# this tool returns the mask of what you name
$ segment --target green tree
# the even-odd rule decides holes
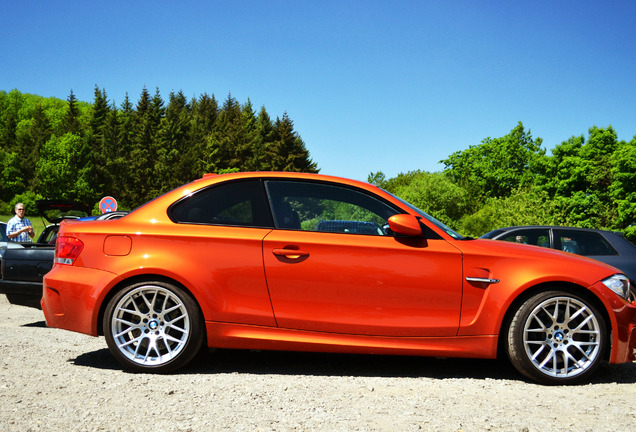
[[[241,129],[239,137],[234,154],[235,160],[233,166],[240,166],[247,171],[253,171],[258,170],[265,155],[262,141],[259,132],[258,121],[251,102],[248,98],[246,103],[241,108],[241,117],[240,121]]]
[[[67,133],[79,133],[81,128],[80,119],[80,111],[77,100],[72,90],[67,100],[68,102],[68,107],[66,115],[63,120],[62,127],[62,132]]]
[[[157,185],[159,191],[163,192],[171,189],[189,180],[192,167],[186,158],[185,162],[181,155],[187,152],[187,139],[190,127],[191,107],[182,92],[175,93],[171,91],[168,105],[165,111],[165,116],[161,121],[161,127],[156,141],[154,174],[159,181]]]
[[[208,170],[207,160],[214,156],[207,153],[209,138],[216,126],[216,122],[219,112],[219,106],[214,96],[204,94],[192,102],[191,115],[191,124],[188,132],[188,136],[187,140],[188,144],[182,156],[184,165],[190,167],[189,180],[200,176]]]
[[[130,203],[134,206],[139,205],[150,199],[155,192],[152,181],[153,175],[154,163],[152,159],[154,141],[158,126],[157,109],[157,100],[154,104],[154,113],[151,107],[151,99],[148,91],[145,87],[142,92],[133,115],[133,139],[129,156],[130,166],[129,164],[128,188],[124,197],[125,201]]]
[[[19,155],[15,152],[6,151],[4,148],[0,148],[0,167],[2,171],[0,171],[0,181],[2,185],[0,189],[0,204],[9,202],[13,196],[24,190],[24,180],[19,169]]]
[[[368,183],[377,186],[381,188],[386,189],[387,182],[386,175],[381,171],[377,171],[379,172],[372,172],[368,175],[367,180]]]
[[[517,126],[508,134],[500,138],[486,138],[477,146],[471,146],[466,150],[453,153],[448,158],[441,161],[445,166],[445,172],[451,179],[455,183],[466,190],[472,197],[482,202],[487,198],[508,196],[516,189],[533,184],[539,161],[545,154],[545,150],[541,148],[542,138],[533,139],[530,130],[526,131],[520,121]]]
[[[515,190],[511,195],[504,197],[487,199],[486,203],[475,212],[465,216],[459,221],[459,230],[464,234],[476,237],[498,228],[522,225],[541,225],[554,223],[554,205],[550,200],[545,192],[533,189]]]
[[[623,229],[630,238],[636,240],[636,135],[629,143],[622,142],[613,154],[611,160],[611,168],[612,182],[609,188],[609,197],[614,205],[616,212],[616,216],[612,228]]]
[[[100,89],[96,84],[94,91],[94,101],[91,110],[91,116],[89,124],[93,135],[96,137],[101,137],[102,131],[106,122],[110,109],[107,98],[107,95],[105,89]]]
[[[110,179],[104,192],[105,195],[109,195],[116,198],[121,209],[128,209],[133,208],[140,204],[134,201],[130,188],[135,172],[131,167],[133,163],[131,160],[133,145],[135,138],[134,119],[134,112],[132,104],[127,93],[119,110],[112,108],[108,123],[108,135],[113,144],[113,153],[108,160],[108,171]]]
[[[91,187],[90,181],[92,174],[90,168],[86,162],[90,152],[87,144],[84,139],[77,134],[69,132],[60,137],[54,135],[47,141],[42,149],[40,158],[37,164],[38,175],[41,180],[40,190],[45,191],[42,195],[48,198],[63,198],[76,200],[84,202],[92,202],[95,198],[95,193]]]
[[[273,169],[281,171],[300,172],[318,172],[317,164],[312,161],[303,141],[300,136],[293,128],[293,122],[285,112],[282,119],[277,119],[274,126],[273,142],[268,151],[270,157],[273,162],[272,165]]]
[[[12,150],[16,148],[17,144],[17,124],[18,124],[16,116],[14,113],[8,111],[1,114],[4,114],[0,118],[0,148],[7,150]]]
[[[18,136],[19,124],[22,120],[24,116],[20,114],[22,108],[26,103],[26,96],[16,90],[9,92],[0,91],[0,148],[8,152],[13,152],[18,150],[19,145]]]
[[[550,200],[555,203],[555,219],[557,224],[596,228],[614,228],[618,212],[611,193],[614,177],[619,173],[614,165],[617,160],[613,155],[620,147],[616,133],[611,126],[605,129],[596,127],[589,128],[589,136],[587,140],[582,136],[573,137],[554,148],[551,156],[543,166],[543,173],[536,185],[539,189],[547,192]]]
[[[237,149],[240,145],[242,138],[241,115],[241,107],[239,102],[229,94],[224,103],[218,115],[213,132],[208,138],[207,147],[206,149],[208,158],[206,172],[220,172],[220,170],[231,168],[240,168],[240,160],[238,156]]]
[[[98,195],[104,195],[104,191],[111,182],[108,164],[113,152],[113,147],[117,143],[112,141],[112,136],[108,136],[106,130],[108,123],[110,109],[105,90],[95,86],[94,95],[94,101],[90,111],[90,117],[88,130],[86,134],[90,153],[89,159],[92,170],[92,186]]]
[[[455,184],[445,175],[441,173],[430,173],[421,171],[414,175],[410,183],[398,186],[395,191],[395,194],[407,201],[439,220],[448,225],[457,227],[457,222],[472,208],[470,205],[470,199],[466,190]]]
[[[274,125],[265,107],[263,105],[258,113],[256,127],[258,135],[257,141],[258,145],[254,161],[256,165],[253,169],[260,171],[270,171],[275,170],[271,156],[274,153],[270,150],[273,145],[275,132],[274,129]]]
[[[118,184],[122,181],[122,172],[125,166],[121,152],[121,145],[120,141],[121,131],[120,116],[113,102],[107,113],[101,128],[101,140],[100,153],[101,157],[95,162],[97,164],[96,171],[99,176],[98,186],[95,187],[98,197],[117,195]]]
[[[135,107],[127,95],[119,110],[114,103],[109,104],[106,91],[95,85],[93,104],[78,101],[72,89],[67,100],[24,94],[18,91],[0,92],[0,160],[3,164],[0,174],[3,184],[0,199],[5,204],[19,193],[32,191],[48,197],[72,196],[95,200],[106,194],[115,196],[123,207],[132,208],[177,185],[191,180],[207,172],[221,172],[252,170],[318,170],[287,114],[274,125],[263,106],[256,116],[251,100],[242,105],[230,94],[221,109],[214,97],[204,94],[188,103],[182,92],[171,93],[167,108],[157,88],[153,96],[144,88]],[[76,179],[71,181],[68,175],[75,170]]]
[[[28,144],[29,151],[24,153],[20,160],[20,171],[23,178],[30,179],[28,189],[33,190],[38,189],[40,181],[39,176],[36,175],[36,165],[40,158],[40,151],[52,134],[52,130],[42,102],[38,102],[34,108],[28,134]]]

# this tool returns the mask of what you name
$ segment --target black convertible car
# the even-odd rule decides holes
[[[114,212],[103,214],[99,216],[86,216],[91,213],[89,207],[83,204],[66,200],[43,200],[35,202],[39,213],[49,223],[38,237],[37,242],[27,243],[19,243],[6,241],[6,235],[0,243],[0,294],[5,294],[10,303],[18,305],[40,308],[40,302],[42,295],[42,278],[52,267],[54,258],[55,244],[60,222],[65,219],[81,219],[86,218],[102,220],[121,217],[128,212]],[[1,227],[6,230],[6,226],[2,222]]]

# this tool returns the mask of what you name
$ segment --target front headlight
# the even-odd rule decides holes
[[[630,289],[630,284],[629,280],[626,275],[620,274],[616,274],[606,279],[602,280],[602,283],[618,295],[626,299],[630,298],[629,297]]]

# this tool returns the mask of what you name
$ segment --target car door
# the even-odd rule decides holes
[[[443,239],[401,238],[392,236],[384,226],[390,216],[404,211],[366,192],[331,183],[273,180],[265,182],[277,229],[264,238],[263,249],[266,278],[278,327],[313,331],[380,336],[448,336],[457,334],[461,306],[462,260],[459,250]]]
[[[168,245],[168,255],[179,252],[178,260],[183,263],[179,271],[184,273],[198,291],[196,295],[208,320],[270,326],[276,326],[263,270],[262,241],[266,234],[274,228],[261,181],[257,179],[222,182],[182,198],[169,209],[170,218],[178,224],[173,231],[171,241],[162,243]]]

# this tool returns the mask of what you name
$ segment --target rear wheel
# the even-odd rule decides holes
[[[583,297],[565,290],[542,292],[530,298],[519,308],[511,322],[507,337],[508,356],[517,370],[528,377],[545,384],[571,384],[588,378],[599,365],[602,360],[607,344],[606,324],[603,317],[594,305]]]
[[[197,354],[203,342],[204,328],[203,319],[198,307],[191,297],[178,287],[162,282],[145,282],[131,285],[123,290],[110,300],[104,314],[103,327],[106,340],[111,353],[125,368],[133,371],[158,373],[172,371],[185,365]]]

